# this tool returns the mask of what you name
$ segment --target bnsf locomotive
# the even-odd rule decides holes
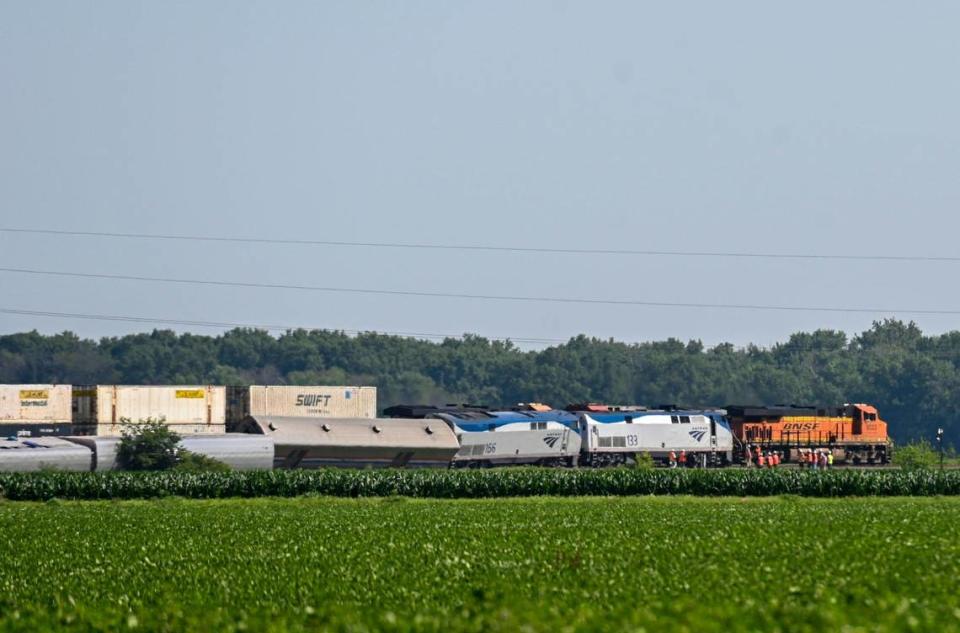
[[[887,464],[892,456],[892,444],[888,435],[887,423],[880,419],[877,408],[864,404],[847,404],[840,407],[786,406],[763,407],[757,406],[726,406],[726,412],[735,436],[741,445],[740,458],[748,445],[764,451],[780,451],[788,461],[798,461],[811,450],[830,450],[838,460],[852,464]]]

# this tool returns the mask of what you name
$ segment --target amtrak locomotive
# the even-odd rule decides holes
[[[722,410],[649,410],[640,408],[616,411],[553,410],[543,407],[532,409],[528,405],[514,410],[494,411],[475,406],[397,406],[384,411],[387,416],[432,418],[444,420],[459,438],[460,448],[453,461],[453,467],[486,467],[512,464],[602,467],[633,463],[638,454],[647,453],[657,462],[667,462],[671,452],[685,454],[689,466],[719,466],[731,463],[733,456],[733,434]]]
[[[721,466],[731,463],[733,458],[734,438],[723,410],[639,410],[601,413],[582,413],[579,418],[582,440],[582,463],[597,466],[617,465],[631,462],[637,453],[647,453],[656,461],[667,461],[670,453],[685,454],[687,465],[702,466]]]

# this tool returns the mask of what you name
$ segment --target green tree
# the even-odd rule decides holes
[[[135,471],[156,470],[166,470],[174,468],[178,462],[178,446],[181,438],[166,425],[163,420],[148,419],[137,423],[132,423],[127,419],[123,419],[124,428],[122,432],[122,438],[117,449],[117,461],[122,469]]]

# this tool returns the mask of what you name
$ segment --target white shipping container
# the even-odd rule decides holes
[[[16,385],[0,385],[0,422],[9,423],[31,423],[56,422],[69,423],[72,418],[70,385],[41,384],[20,384]]]
[[[182,437],[201,435],[218,435],[226,433],[226,426],[222,424],[166,424],[166,428]],[[95,425],[74,426],[74,431],[78,436],[122,437],[123,431],[128,428],[121,424],[99,424]]]
[[[163,419],[167,425],[202,425],[223,427],[226,420],[226,392],[223,386],[199,386],[193,385],[163,386],[93,385],[75,387],[73,391],[74,423],[78,425],[119,425],[125,419],[135,423],[151,418],[156,420]]]
[[[364,418],[373,419],[377,414],[377,387],[365,386],[251,386],[249,387],[231,387],[229,397],[230,421],[236,424],[249,415],[256,416],[311,417]]]

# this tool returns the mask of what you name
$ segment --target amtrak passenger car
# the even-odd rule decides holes
[[[486,411],[466,410],[438,412],[428,416],[444,420],[452,427],[462,446],[451,464],[455,467],[481,467],[505,465],[577,466],[581,448],[578,415],[560,410],[542,411]]]
[[[667,461],[670,452],[685,451],[690,466],[716,466],[732,463],[733,435],[723,410],[646,410],[602,413],[582,413],[580,420],[582,443],[581,465],[604,466],[628,463],[639,453],[648,453],[657,461]]]

